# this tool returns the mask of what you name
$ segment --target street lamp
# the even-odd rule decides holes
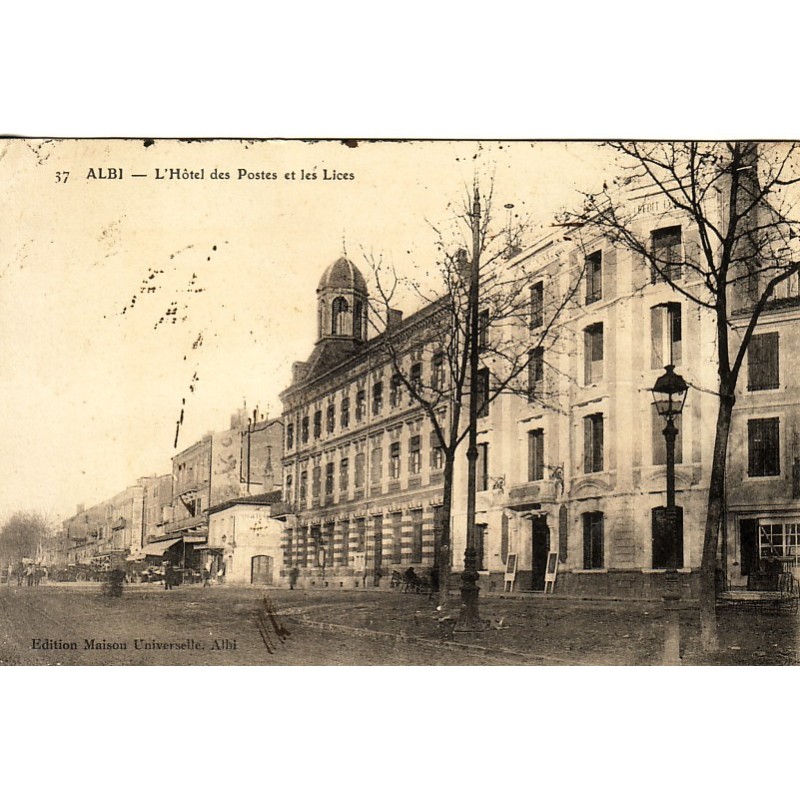
[[[676,373],[673,365],[666,365],[664,374],[659,377],[651,390],[657,412],[667,422],[663,431],[666,444],[666,476],[667,484],[666,513],[670,545],[670,558],[669,569],[677,569],[676,522],[675,491],[675,443],[677,435],[675,420],[682,412],[688,391],[688,386],[682,376]]]
[[[665,521],[669,546],[667,563],[666,590],[663,598],[667,612],[667,631],[665,642],[663,663],[667,665],[680,665],[680,634],[678,610],[680,599],[677,570],[678,563],[677,515],[675,503],[675,443],[677,435],[675,420],[682,412],[688,391],[688,386],[683,378],[674,371],[674,365],[666,365],[664,374],[659,377],[651,390],[657,412],[666,422],[663,432],[666,444],[666,477],[667,489]]]

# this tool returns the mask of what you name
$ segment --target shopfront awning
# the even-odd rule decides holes
[[[181,538],[151,543],[146,545],[141,552],[145,556],[162,556],[168,549],[181,541]]]

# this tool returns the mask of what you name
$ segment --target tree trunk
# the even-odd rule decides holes
[[[717,419],[712,466],[710,478],[700,580],[700,597],[701,646],[704,652],[712,652],[718,649],[716,607],[716,573],[720,523],[724,507],[724,499],[728,442],[733,408],[735,401],[733,393],[722,389]]]
[[[439,604],[444,611],[449,605],[449,588],[451,572],[451,518],[455,453],[445,452],[444,481],[441,520],[441,533],[439,553]]]

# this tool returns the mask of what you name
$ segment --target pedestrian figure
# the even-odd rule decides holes
[[[210,580],[212,572],[212,562],[210,557],[206,561],[202,571],[203,579],[203,586],[206,587],[210,585]]]
[[[34,569],[32,565],[28,565],[25,572],[26,578],[26,582],[28,587],[32,587],[34,582]]]
[[[439,593],[439,571],[438,566],[434,565],[431,569],[429,575],[431,589],[431,593]]]
[[[292,591],[295,587],[297,580],[299,576],[299,571],[296,567],[292,567],[289,572],[289,580],[290,588]]]
[[[171,562],[165,562],[164,577],[164,582],[165,590],[170,590],[173,585],[174,576],[173,569]]]
[[[382,577],[382,570],[377,566],[374,573],[374,584],[377,589],[380,585],[380,581]]]

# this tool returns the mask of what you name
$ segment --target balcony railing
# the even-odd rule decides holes
[[[541,480],[518,485],[510,487],[508,494],[509,506],[512,508],[517,505],[524,505],[533,503],[554,502],[558,499],[559,483],[554,480]]]
[[[164,527],[165,535],[171,533],[197,527],[205,526],[207,523],[206,515],[200,514],[190,517],[181,519],[167,523]]]

